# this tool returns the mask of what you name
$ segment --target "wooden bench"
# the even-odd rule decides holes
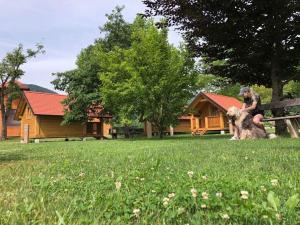
[[[290,134],[292,138],[298,138],[299,136],[300,122],[300,98],[296,98],[298,99],[290,99],[263,105],[261,107],[262,110],[270,110],[275,109],[292,107],[296,106],[299,107],[299,109],[297,115],[287,116],[278,117],[268,118],[264,119],[265,122],[272,121],[284,120],[286,124]]]

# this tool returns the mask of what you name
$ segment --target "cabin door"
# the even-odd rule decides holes
[[[103,129],[102,122],[88,122],[87,127],[87,134],[94,136],[101,137],[103,136]]]

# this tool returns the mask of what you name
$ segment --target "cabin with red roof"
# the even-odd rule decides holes
[[[24,91],[16,112],[15,118],[21,121],[20,132],[22,140],[27,132],[29,134],[29,138],[33,139],[50,138],[86,137],[91,137],[100,138],[108,136],[111,125],[108,123],[111,118],[109,115],[101,117],[89,116],[89,121],[83,124],[80,122],[75,122],[68,125],[62,125],[65,108],[62,101],[68,96],[59,94],[39,92]]]
[[[182,116],[178,118],[178,126],[168,128],[165,132],[170,134],[177,133],[190,133],[193,135],[202,135],[210,131],[223,131],[230,130],[229,122],[226,116],[226,111],[227,113],[229,107],[234,106],[241,108],[243,104],[235,98],[217,94],[200,92],[187,107],[186,112],[188,114]],[[151,123],[145,122],[144,128],[144,132],[148,137],[152,137],[152,133],[158,132],[154,129],[153,129]]]
[[[234,106],[241,108],[243,104],[236,98],[212,93],[208,93],[200,92],[194,99],[190,104],[187,109],[188,112],[190,112],[190,126],[191,126],[190,130],[193,135],[198,134],[202,135],[209,131],[222,131],[229,130],[229,124],[228,120],[226,116],[226,111],[227,113],[229,107]]]
[[[16,120],[15,117],[16,112],[19,102],[19,97],[18,99],[14,99],[12,102],[11,109],[8,116],[7,123],[7,137],[11,138],[12,137],[19,137],[20,135],[20,121]],[[21,91],[24,91],[29,90],[28,86],[19,81],[15,81],[15,84],[19,87]],[[0,133],[2,130],[2,119],[0,115]],[[7,101],[7,97],[6,95],[4,100]]]

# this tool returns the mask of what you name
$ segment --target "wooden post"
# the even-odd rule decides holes
[[[208,129],[209,125],[208,127],[208,117],[205,117],[205,129]]]
[[[195,118],[196,126],[197,131],[199,128],[199,117],[197,117]]]
[[[287,124],[287,127],[289,131],[292,138],[297,138],[299,137],[298,132],[298,130],[294,127],[292,121],[291,123],[291,119],[285,119],[285,123]]]
[[[170,126],[170,136],[174,136],[174,130],[173,126]]]
[[[192,136],[194,133],[193,134],[194,130],[193,132],[194,128],[194,115],[192,114],[190,118],[191,132]]]
[[[23,136],[24,134],[23,139],[23,143],[27,144],[28,142],[29,144],[29,125],[28,124],[24,124],[24,129],[23,132],[24,132]]]
[[[147,138],[152,138],[152,124],[151,123],[147,121],[146,124],[146,130]]]
[[[221,130],[224,130],[224,119],[223,114],[224,113],[220,112],[220,126]]]

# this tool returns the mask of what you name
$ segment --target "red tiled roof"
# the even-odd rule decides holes
[[[214,102],[221,107],[226,111],[227,111],[229,107],[234,106],[241,108],[242,107],[242,103],[237,99],[233,97],[230,97],[222,95],[211,93],[201,93],[204,95],[209,99]]]
[[[32,110],[35,115],[50,115],[63,116],[64,114],[64,106],[61,102],[68,96],[64,95],[51,93],[36,92],[28,91],[24,91],[25,98],[26,98]]]

